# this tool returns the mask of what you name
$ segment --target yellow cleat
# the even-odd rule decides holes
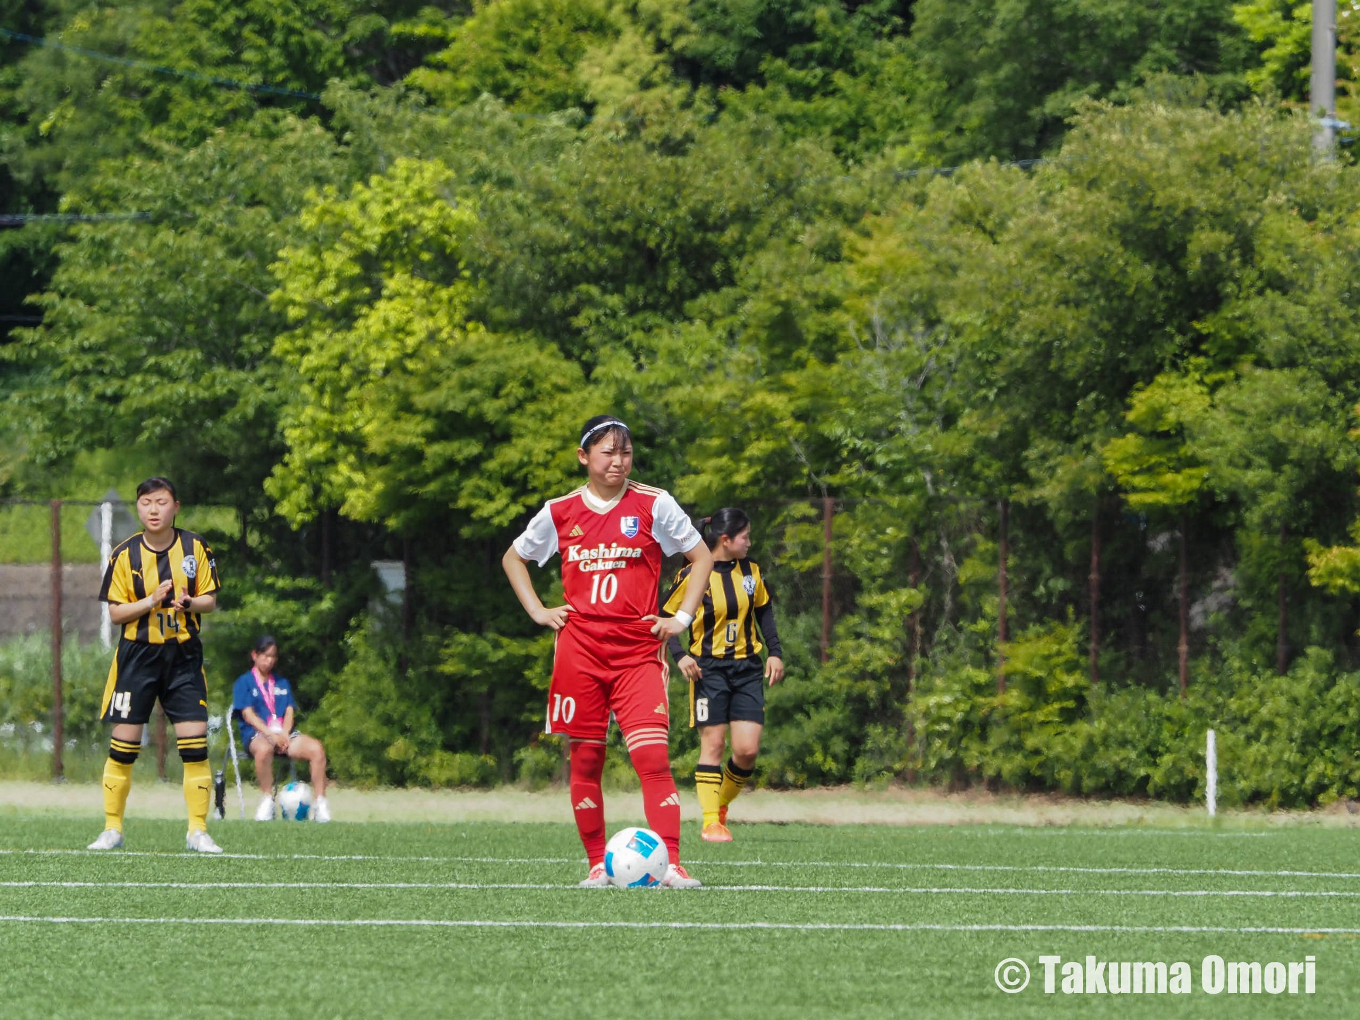
[[[701,833],[701,839],[710,842],[731,842],[733,838],[729,829],[722,822],[717,822],[704,826]]]

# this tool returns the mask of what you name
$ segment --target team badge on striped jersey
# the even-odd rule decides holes
[[[637,535],[639,528],[639,518],[636,516],[624,516],[620,518],[620,527],[624,536],[631,539]]]
[[[742,578],[742,586],[748,596],[754,596],[756,588],[756,581],[754,575],[747,575]]]

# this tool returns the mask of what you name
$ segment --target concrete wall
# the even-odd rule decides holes
[[[51,569],[47,564],[0,565],[0,639],[49,629],[51,622]],[[101,615],[98,594],[102,578],[102,568],[96,564],[75,564],[62,567],[63,609],[63,629],[67,637],[76,632],[90,641],[98,638]]]

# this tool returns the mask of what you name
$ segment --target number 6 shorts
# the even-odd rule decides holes
[[[571,613],[564,628],[557,633],[544,732],[565,734],[574,739],[605,740],[611,712],[626,735],[644,727],[669,727],[669,714],[665,664],[661,641],[650,633],[651,622],[588,620]]]
[[[701,670],[700,680],[690,683],[690,727],[725,724],[734,721],[764,722],[764,678],[762,661],[757,658],[734,659],[728,660],[700,657],[696,661]]]
[[[101,709],[101,718],[116,723],[144,724],[149,721],[155,702],[159,700],[169,720],[173,722],[207,721],[207,692],[201,641],[196,637],[182,643],[152,644],[121,638],[106,682]]]

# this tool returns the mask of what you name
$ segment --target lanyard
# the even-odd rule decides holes
[[[257,667],[252,667],[252,672],[257,687],[268,711],[271,723],[278,719],[275,708],[276,698],[272,673],[269,675],[267,686]]]

